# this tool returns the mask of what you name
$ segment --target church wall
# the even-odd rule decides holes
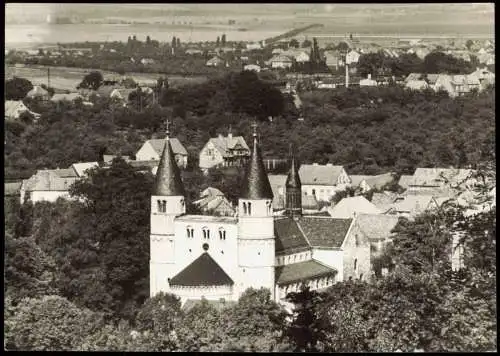
[[[218,301],[223,298],[227,301],[237,301],[232,287],[228,286],[215,286],[193,287],[173,286],[170,291],[181,298],[181,304],[184,304],[187,299],[201,299],[202,297],[208,300],[216,300]]]
[[[239,297],[246,289],[251,288],[257,289],[262,288],[266,288],[270,290],[272,298],[274,299],[275,289],[275,270],[274,266],[268,267],[255,267],[241,266],[238,280],[236,286],[237,289],[235,294]]]
[[[275,260],[275,265],[277,266],[281,266],[295,263],[307,261],[312,259],[312,251],[308,250],[310,251],[303,251],[296,253],[277,256]]]
[[[347,236],[343,246],[344,256],[343,262],[344,266],[343,268],[344,280],[348,280],[349,278],[356,279],[363,278],[361,279],[366,280],[370,277],[371,271],[371,264],[370,257],[371,253],[370,248],[370,244],[362,232],[359,231],[355,224]]]
[[[204,253],[203,244],[207,243],[209,247],[208,252],[221,268],[234,280],[238,272],[237,253],[237,244],[238,230],[236,222],[233,223],[210,221],[211,217],[207,216],[207,221],[202,221],[196,220],[190,221],[185,218],[175,221],[175,235],[176,243],[175,258],[176,264],[174,274],[172,277],[186,267],[203,253]],[[193,230],[193,237],[188,237],[187,232],[188,227]],[[203,228],[211,233],[204,238]],[[225,239],[221,239],[220,232],[225,232]]]

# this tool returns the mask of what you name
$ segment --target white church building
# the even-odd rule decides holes
[[[199,299],[236,301],[247,288],[268,288],[276,301],[283,302],[287,293],[300,290],[302,283],[313,289],[323,289],[341,280],[369,278],[370,269],[370,247],[367,236],[358,228],[355,219],[338,219],[321,216],[306,216],[302,214],[301,199],[301,186],[295,154],[291,156],[291,165],[286,184],[285,215],[274,216],[272,206],[273,194],[262,159],[255,129],[251,155],[242,184],[235,216],[228,217],[187,214],[184,188],[167,132],[166,143],[159,163],[153,195],[151,199],[150,272],[150,296],[162,291],[178,295],[183,303],[190,299]]]

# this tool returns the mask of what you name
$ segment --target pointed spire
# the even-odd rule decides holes
[[[180,172],[176,162],[175,157],[169,140],[170,130],[169,131],[170,122],[167,118],[166,127],[166,140],[165,144],[156,174],[156,178],[154,190],[155,195],[162,196],[185,196],[185,192],[182,181],[180,177]]]
[[[298,217],[302,215],[302,199],[301,183],[299,175],[299,165],[296,159],[295,154],[294,148],[292,144],[290,144],[290,170],[287,177],[285,189],[286,194],[285,199],[285,214],[294,217]]]
[[[246,199],[253,199],[257,200],[264,199],[273,199],[273,194],[265,168],[262,159],[260,149],[257,138],[257,125],[254,121],[252,125],[253,129],[253,148],[250,160],[248,164],[243,182],[242,189],[240,197]]]
[[[301,188],[301,183],[298,171],[299,167],[299,165],[296,159],[293,144],[290,144],[290,148],[289,152],[290,156],[290,170],[287,177],[286,184],[286,188]]]

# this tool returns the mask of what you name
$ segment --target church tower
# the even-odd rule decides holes
[[[246,170],[238,203],[238,263],[240,272],[237,287],[237,292],[240,296],[247,288],[269,288],[274,300],[275,276],[275,252],[274,223],[272,203],[273,195],[266,171],[263,163],[257,138],[256,125],[254,123],[253,144],[252,153]]]
[[[287,177],[285,188],[286,195],[285,200],[285,215],[292,217],[300,217],[302,214],[302,200],[301,183],[299,175],[299,165],[296,158],[294,149],[292,145],[290,145],[290,170]]]
[[[185,192],[181,179],[180,174],[169,139],[169,122],[167,119],[167,127],[165,144],[159,164],[156,175],[153,193],[151,199],[151,220],[150,243],[150,297],[162,291],[167,292],[169,289],[168,279],[174,276],[172,274],[175,264],[174,252],[175,242],[175,234],[174,221],[176,217],[186,213]]]

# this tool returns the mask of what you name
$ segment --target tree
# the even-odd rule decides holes
[[[149,46],[151,45],[151,39],[149,35],[147,35],[146,40],[146,45]]]
[[[349,45],[345,42],[342,41],[338,44],[337,49],[338,51],[342,53],[346,53],[349,49]]]
[[[468,50],[470,51],[472,46],[474,45],[474,41],[473,41],[470,39],[468,39],[465,44]]]
[[[297,39],[293,38],[289,43],[289,47],[295,48],[299,48],[300,45]]]
[[[85,75],[82,81],[78,86],[77,88],[90,88],[94,90],[97,90],[102,84],[104,80],[102,73],[98,71],[93,71],[86,75]]]
[[[177,38],[176,41],[176,48],[180,48],[181,47],[181,43],[180,38]]]
[[[84,336],[94,331],[101,323],[97,315],[86,309],[80,309],[66,299],[59,296],[45,296],[40,299],[26,298],[13,310],[13,314],[5,320],[6,332],[6,348],[12,350],[35,351],[69,351],[78,349]]]
[[[219,46],[220,44],[220,37],[218,36],[217,35],[216,46]]]
[[[29,91],[33,89],[32,83],[28,80],[24,78],[15,77],[10,79],[5,82],[5,96],[6,100],[20,100],[24,99]]]
[[[224,46],[226,45],[226,34],[223,34],[221,38],[221,45]]]
[[[177,47],[177,43],[176,38],[174,35],[172,39],[171,46],[172,48],[176,48]]]
[[[312,42],[310,40],[306,39],[302,42],[302,43],[301,47],[303,48],[307,48],[312,46]]]

